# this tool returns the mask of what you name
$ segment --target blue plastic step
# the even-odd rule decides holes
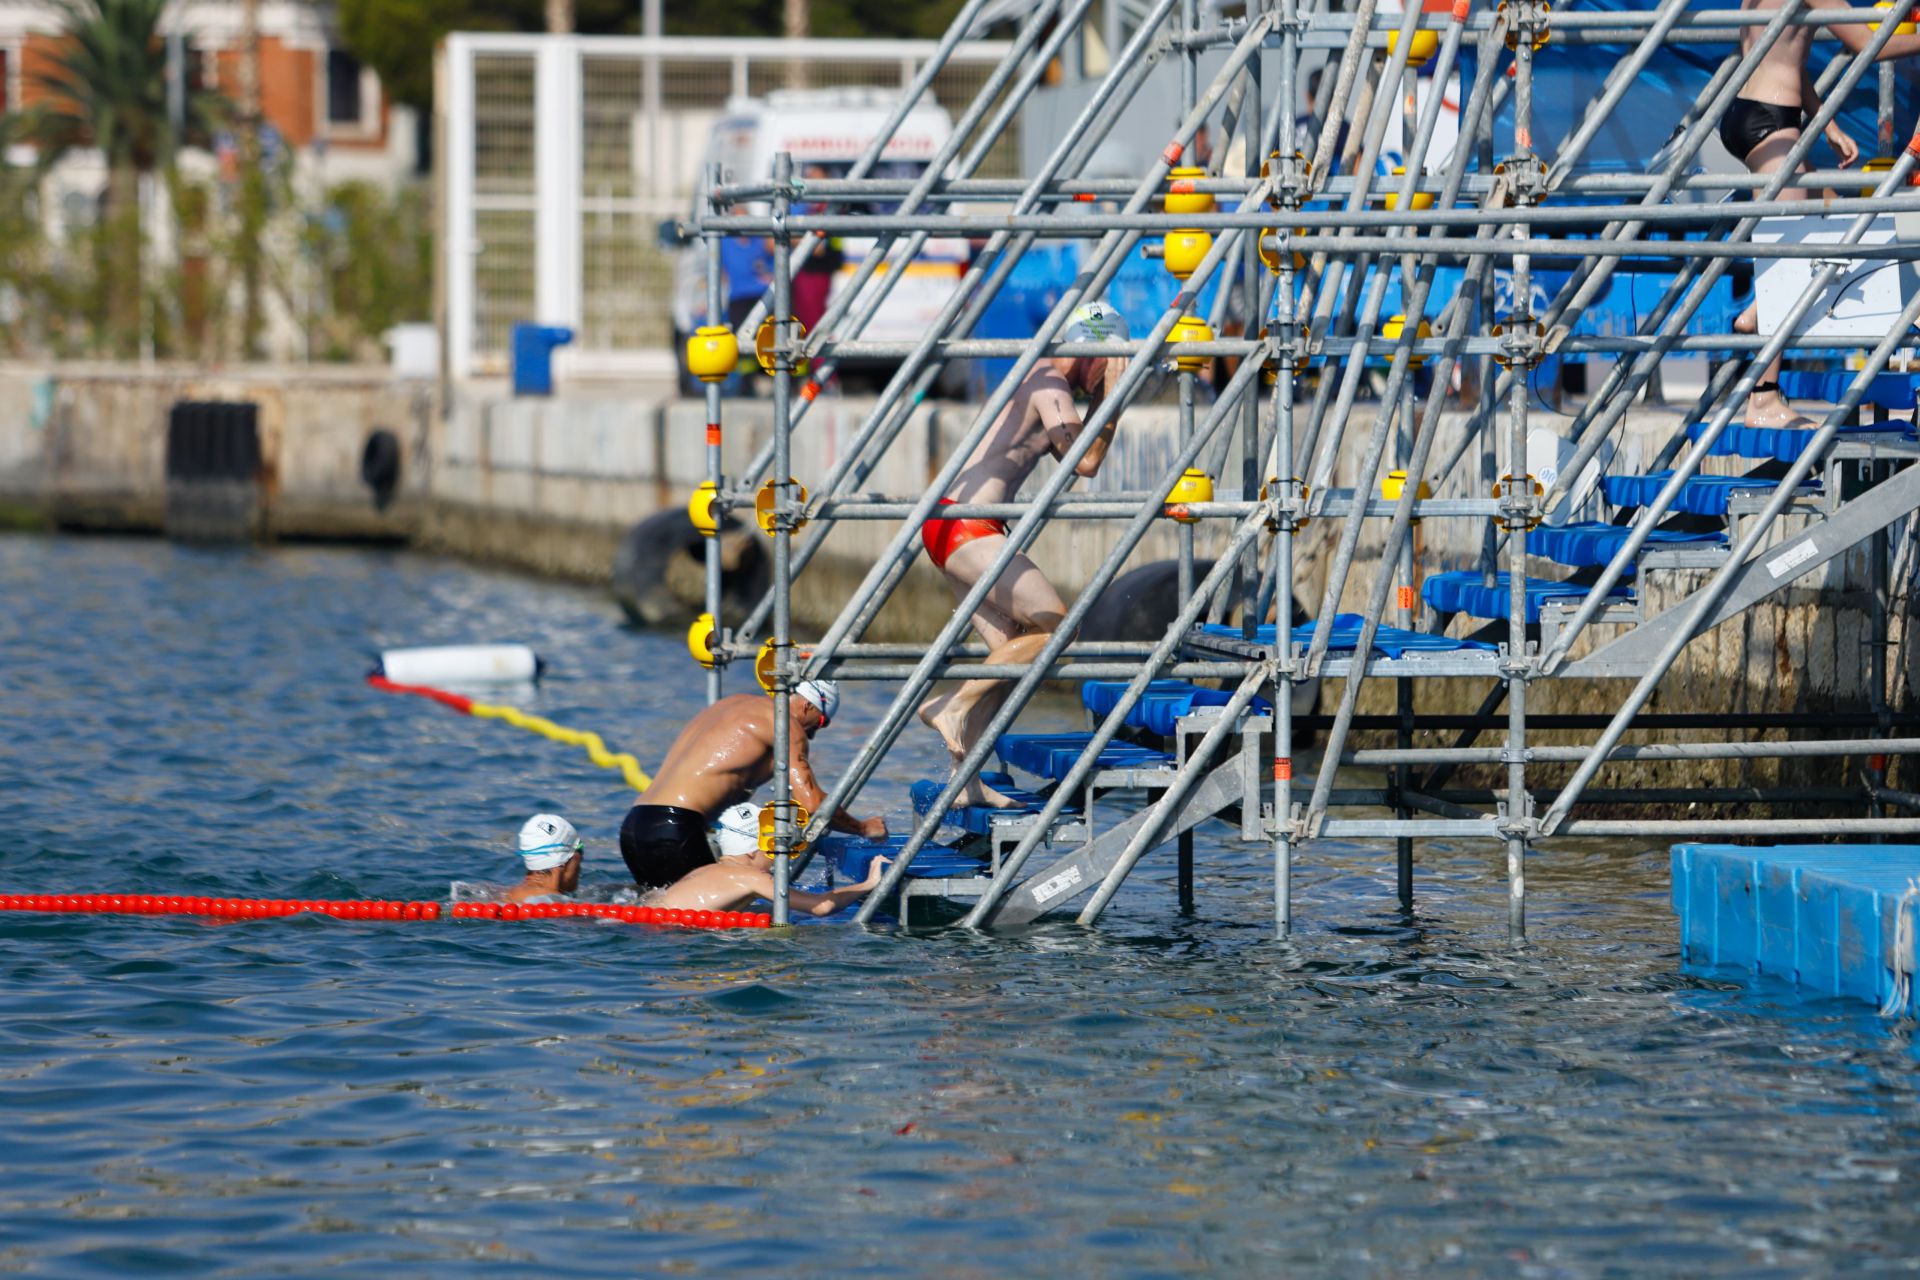
[[[1177,731],[1177,721],[1197,708],[1224,706],[1231,700],[1231,692],[1207,688],[1176,680],[1152,681],[1141,698],[1129,712],[1124,723],[1130,727],[1163,736],[1171,736]],[[1081,687],[1081,699],[1084,707],[1095,717],[1103,718],[1111,712],[1128,686],[1126,681],[1085,681]],[[1250,704],[1254,714],[1268,714],[1271,710],[1270,701],[1256,696]]]
[[[996,751],[1003,763],[1040,777],[1059,779],[1065,777],[1093,739],[1092,732],[1048,734],[1004,734],[996,742]],[[1175,758],[1166,753],[1123,742],[1113,742],[1098,757],[1099,769],[1169,770],[1175,766]]]
[[[1608,564],[1632,533],[1631,527],[1598,522],[1578,522],[1560,526],[1542,526],[1527,535],[1527,553],[1572,567]],[[1694,533],[1669,530],[1653,530],[1642,549],[1682,546],[1721,546],[1727,543],[1726,534],[1715,531]]]
[[[1509,575],[1504,572],[1497,573],[1495,586],[1486,587],[1479,571],[1460,571],[1430,575],[1425,579],[1422,594],[1429,605],[1438,613],[1463,613],[1476,618],[1501,620],[1509,618],[1511,588]],[[1543,605],[1549,600],[1582,599],[1588,594],[1591,587],[1573,583],[1529,578],[1526,583],[1526,623],[1538,623]],[[1617,586],[1607,597],[1609,602],[1630,603],[1634,597],[1629,589]]]
[[[1900,914],[1920,924],[1920,893],[1908,892],[1920,873],[1920,845],[1801,845],[1766,847],[1691,844],[1672,847],[1672,904],[1679,917],[1684,960],[1702,968],[1733,967],[1769,974],[1818,992],[1884,1003],[1894,989],[1896,962],[1904,969],[1914,962],[1911,954],[1897,956]],[[1901,1013],[1920,1011],[1910,992]]]
[[[1708,450],[1708,456],[1725,456],[1793,462],[1798,459],[1817,433],[1815,429],[1773,428],[1750,427],[1739,424],[1729,424]],[[1839,429],[1837,441],[1866,436],[1904,437],[1904,423],[1862,426],[1844,426]],[[1711,423],[1694,423],[1687,428],[1688,440],[1697,442],[1706,432]]]
[[[832,867],[838,882],[858,884],[865,879],[872,861],[877,856],[894,857],[910,836],[903,833],[875,842],[847,834],[828,835],[819,841],[820,852]],[[987,864],[981,859],[964,854],[946,845],[929,842],[916,856],[907,873],[910,878],[961,878],[983,875]]]
[[[1686,481],[1669,511],[1715,517],[1725,517],[1734,494],[1745,492],[1767,492],[1777,487],[1777,480],[1717,476],[1695,475]],[[1643,476],[1603,476],[1602,485],[1607,501],[1617,507],[1644,507],[1652,504],[1674,473],[1670,470]],[[1802,489],[1817,489],[1818,485],[1808,485]]]
[[[1039,812],[1046,805],[1046,798],[1019,788],[1009,774],[992,771],[982,771],[979,776],[981,781],[1009,799],[1019,802],[1018,808],[1000,808],[981,806],[956,806],[948,812],[946,822],[976,836],[990,834],[994,819]],[[929,812],[945,784],[923,778],[911,784],[910,791],[915,815],[923,815]]]
[[[1464,651],[1494,651],[1496,646],[1381,624],[1377,629],[1372,646],[1374,654],[1392,659],[1423,653],[1452,653]],[[1329,630],[1328,653],[1351,653],[1356,648],[1365,618],[1360,614],[1340,613],[1335,615]],[[1316,624],[1311,620],[1292,627],[1291,637],[1295,644],[1310,644]],[[1202,633],[1234,639],[1240,638],[1240,628],[1224,625],[1210,625],[1200,628]],[[1256,628],[1255,643],[1270,648],[1275,644],[1276,628],[1272,623]]]
[[[1784,371],[1778,376],[1783,396],[1790,400],[1813,400],[1837,404],[1857,375],[1850,371],[1837,370],[1829,372]],[[1889,410],[1912,410],[1916,407],[1915,380],[1911,374],[1883,373],[1872,378],[1862,403],[1876,405]]]

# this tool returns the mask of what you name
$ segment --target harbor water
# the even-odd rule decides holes
[[[1320,843],[1301,856],[1296,941],[1272,942],[1269,854],[1214,827],[1200,835],[1196,912],[1178,912],[1170,848],[1141,868],[1096,931],[1061,920],[1009,937],[818,927],[727,935],[601,924],[0,916],[0,1271],[40,1276],[498,1275],[1475,1275],[1566,1276],[1882,1274],[1920,1270],[1920,1103],[1908,1034],[1858,1006],[1681,971],[1663,846],[1615,842],[1557,848],[1530,867],[1532,942],[1508,948],[1501,850],[1422,844],[1414,916],[1395,907],[1392,847]],[[575,749],[364,685],[372,653],[388,645],[524,640],[551,663],[542,685],[502,697],[655,763],[704,696],[678,637],[630,631],[602,594],[404,553],[291,547],[267,551],[20,536],[1,538],[0,890],[442,899],[453,882],[513,878],[512,833],[535,810],[565,813],[588,840],[587,886],[606,893],[625,878],[613,836],[633,793]],[[814,751],[823,776],[837,773],[884,709],[890,688],[854,686]],[[944,758],[916,728],[858,807],[904,821],[907,785]]]

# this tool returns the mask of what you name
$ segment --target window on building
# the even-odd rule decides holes
[[[363,120],[362,85],[362,64],[351,54],[342,50],[329,50],[327,56],[327,93],[326,116],[329,125],[360,125]]]

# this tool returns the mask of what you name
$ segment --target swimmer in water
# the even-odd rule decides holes
[[[626,817],[620,832],[621,855],[641,889],[668,888],[695,869],[713,864],[707,826],[724,810],[745,800],[772,776],[774,765],[774,701],[761,693],[726,696],[696,715],[674,741],[647,791]],[[791,795],[795,803],[816,811],[827,798],[810,768],[808,749],[812,735],[830,722],[840,702],[837,686],[829,680],[805,680],[788,699]],[[841,811],[833,816],[832,828],[872,839],[883,839],[887,832],[883,817],[856,819]]]
[[[693,870],[648,904],[663,909],[718,911],[735,911],[758,899],[771,901],[775,890],[771,855],[758,848],[760,807],[748,802],[729,807],[716,821],[714,831],[719,850],[719,860]],[[878,886],[890,860],[876,856],[863,883],[816,894],[790,888],[787,900],[792,911],[823,917],[861,900]]]
[[[1043,457],[1062,458],[1081,433],[1084,421],[1075,396],[1085,396],[1089,417],[1111,393],[1128,362],[1119,358],[1043,358],[1032,368],[940,502],[1002,503],[1011,500]],[[1067,606],[1041,569],[1024,554],[1016,554],[972,618],[974,628],[989,647],[988,664],[1020,664],[1032,661],[1063,621]],[[921,528],[923,545],[960,600],[983,576],[1006,545],[1007,525],[998,519],[928,519]],[[1011,681],[969,679],[952,691],[929,698],[918,710],[919,718],[940,735],[956,769],[1011,691]],[[1124,340],[1130,336],[1123,316],[1103,301],[1093,301],[1076,308],[1059,338],[1070,343]],[[1108,421],[1077,465],[1077,474],[1090,478],[1099,472],[1115,433],[1118,415]],[[954,801],[957,806],[1017,807],[1015,803],[975,777]]]
[[[531,818],[523,825],[518,838],[518,851],[526,870],[525,878],[505,894],[504,901],[514,903],[540,903],[565,901],[577,889],[583,860],[583,844],[573,826],[565,819],[556,815],[540,814]]]

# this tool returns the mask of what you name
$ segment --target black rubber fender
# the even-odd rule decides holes
[[[629,619],[637,625],[683,627],[704,611],[700,592],[688,588],[687,584],[702,583],[706,539],[693,527],[684,508],[661,510],[630,528],[616,550],[611,573],[611,590]],[[771,555],[766,541],[729,516],[722,522],[720,538],[723,556],[721,603],[723,625],[739,624],[771,585]]]
[[[376,510],[385,510],[399,486],[403,457],[402,447],[396,434],[386,428],[376,428],[367,436],[363,449],[360,464],[361,479],[372,492]]]

